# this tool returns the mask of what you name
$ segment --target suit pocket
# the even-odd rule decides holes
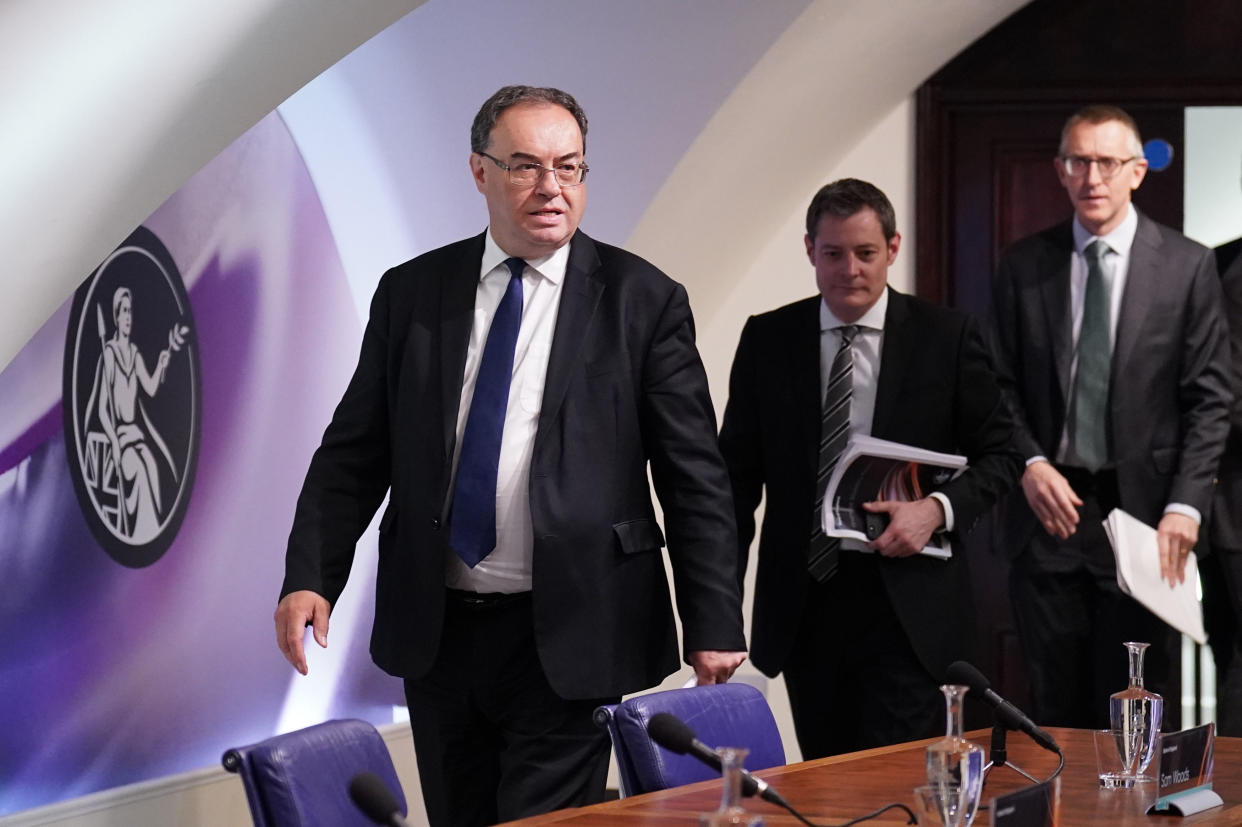
[[[1152,463],[1158,474],[1165,475],[1173,474],[1178,459],[1179,449],[1172,447],[1165,447],[1152,449]]]
[[[614,358],[606,358],[586,362],[584,367],[585,375],[588,378],[613,372],[618,368]]]
[[[613,529],[623,553],[633,554],[645,551],[658,551],[665,543],[664,537],[658,525],[654,520],[646,519],[637,519],[614,524]]]

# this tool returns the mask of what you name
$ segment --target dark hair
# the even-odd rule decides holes
[[[1125,110],[1113,105],[1094,104],[1081,108],[1068,118],[1063,127],[1057,155],[1064,155],[1069,132],[1080,123],[1096,125],[1116,121],[1127,127],[1131,134],[1131,144],[1130,151],[1133,156],[1139,158],[1145,157],[1141,138],[1136,122]]]
[[[853,178],[847,178],[835,181],[824,186],[813,197],[806,214],[806,231],[811,240],[815,239],[820,221],[825,214],[846,218],[855,214],[864,208],[871,208],[879,220],[886,241],[890,241],[896,234],[895,210],[885,194],[871,183]]]
[[[520,103],[540,103],[560,106],[568,111],[575,119],[583,137],[583,150],[585,154],[585,141],[588,125],[585,113],[574,98],[566,92],[550,87],[534,87],[522,85],[504,86],[485,101],[474,118],[471,128],[471,152],[485,152],[490,144],[491,133],[502,113],[509,108]]]

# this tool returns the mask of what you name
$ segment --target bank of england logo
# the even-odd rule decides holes
[[[95,538],[116,561],[130,567],[149,566],[161,557],[176,536],[188,504],[195,475],[201,423],[201,379],[194,323],[186,290],[168,251],[152,231],[140,227],[101,264],[75,293],[66,340],[63,380],[63,410],[67,460],[80,506]]]

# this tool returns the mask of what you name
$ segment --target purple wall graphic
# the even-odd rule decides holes
[[[0,814],[215,762],[226,747],[265,737],[277,728],[293,673],[274,646],[271,616],[283,570],[283,549],[290,517],[307,462],[354,363],[360,332],[333,241],[311,182],[281,119],[273,114],[252,129],[171,197],[145,224],[167,247],[183,276],[193,308],[202,373],[201,445],[194,493],[179,532],[165,555],[146,568],[121,567],[93,539],[75,497],[66,462],[59,389],[68,306],[56,314],[0,378],[0,418],[11,436],[0,448],[0,717]],[[401,702],[400,684],[368,664],[365,630],[352,638],[333,635],[350,672],[369,677],[336,687],[343,693],[322,705],[326,713],[391,720],[391,704]],[[52,398],[45,410],[22,401]]]

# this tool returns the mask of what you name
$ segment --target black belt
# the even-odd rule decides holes
[[[1084,468],[1057,464],[1053,467],[1064,476],[1076,493],[1096,493],[1104,491],[1117,491],[1117,474],[1115,468],[1104,468],[1097,471],[1091,471]]]
[[[487,610],[504,608],[530,600],[531,591],[526,591],[514,593],[483,593],[447,588],[446,593],[450,601],[471,610]]]

